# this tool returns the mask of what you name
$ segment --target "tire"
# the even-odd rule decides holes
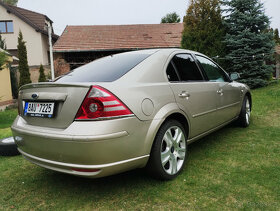
[[[9,137],[9,138],[0,139],[0,155],[3,156],[13,156],[18,155],[20,154],[18,150],[17,151],[17,146],[14,141],[13,137]]]
[[[182,171],[187,156],[187,136],[184,128],[182,124],[175,120],[169,120],[163,124],[160,128],[155,138],[151,151],[150,157],[148,163],[146,167],[148,171],[154,178],[162,180],[170,180],[174,178]]]
[[[251,110],[251,106],[250,101],[248,97],[249,96],[245,96],[243,101],[241,111],[239,115],[239,117],[237,121],[238,126],[244,127],[245,128],[249,126],[250,122]]]

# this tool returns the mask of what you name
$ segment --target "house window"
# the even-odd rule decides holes
[[[11,21],[0,21],[0,33],[13,33],[14,31],[13,26],[13,22]]]

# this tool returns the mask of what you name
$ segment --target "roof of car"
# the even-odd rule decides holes
[[[157,52],[171,53],[175,52],[182,53],[186,53],[200,55],[206,56],[204,54],[194,51],[186,49],[176,48],[156,48],[154,49],[148,49],[133,51],[125,52],[127,53],[131,52],[148,53],[152,53],[150,54]]]

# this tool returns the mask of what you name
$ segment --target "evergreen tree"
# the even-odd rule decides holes
[[[169,13],[161,19],[161,23],[179,23],[181,20],[179,16],[176,12],[172,12],[174,13]]]
[[[3,69],[4,65],[6,62],[7,57],[6,56],[5,52],[0,51],[0,71]]]
[[[39,71],[39,78],[38,82],[46,82],[47,81],[46,78],[44,71],[43,65],[41,63]]]
[[[220,0],[190,0],[190,4],[187,10],[186,15],[184,18],[184,27],[181,44],[182,48],[193,50],[203,53],[211,57],[218,56],[223,56],[224,49],[224,45],[222,42],[225,33],[222,18],[220,4]]]
[[[2,0],[3,2],[10,5],[17,6],[18,0]]]
[[[274,41],[278,44],[280,44],[280,41],[278,28],[277,27],[274,31]]]
[[[271,79],[273,69],[273,65],[268,65],[265,63],[272,61],[275,44],[273,40],[273,33],[270,32],[269,27],[269,19],[265,14],[263,4],[258,0],[227,0],[226,3],[227,8],[226,11],[228,15],[225,19],[227,33],[225,37],[225,41],[227,54],[225,58],[226,60],[229,72],[239,72],[241,75],[241,81],[253,88],[261,87],[266,85],[268,80]]]
[[[23,41],[23,36],[21,31],[19,32],[18,41],[18,47],[17,45],[18,52],[19,64],[18,68],[20,73],[20,79],[19,86],[22,86],[26,84],[31,83],[29,68],[27,58],[27,51],[25,43],[24,39]]]
[[[10,73],[11,85],[13,98],[16,99],[18,98],[18,87],[17,72],[17,68],[15,67],[11,67],[10,63],[9,65]]]
[[[0,48],[4,50],[6,50],[6,46],[5,39],[2,38],[1,33],[0,35]]]

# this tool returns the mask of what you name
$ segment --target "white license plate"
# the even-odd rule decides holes
[[[46,102],[26,102],[25,105],[24,110],[24,114],[25,116],[40,117],[52,118],[53,116],[54,107],[54,103]]]

